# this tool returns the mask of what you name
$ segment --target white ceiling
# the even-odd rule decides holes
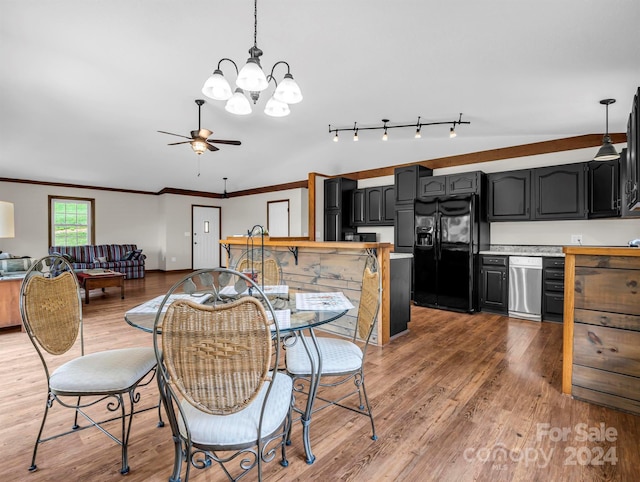
[[[305,97],[302,103],[292,106],[288,118],[268,118],[262,111],[272,88],[261,98],[250,117],[236,117],[224,111],[224,103],[208,99],[202,110],[202,127],[214,131],[213,137],[242,140],[242,146],[220,146],[220,151],[196,156],[188,145],[166,146],[181,139],[157,133],[159,129],[186,135],[198,125],[196,99],[203,97],[199,89],[223,56],[243,65],[253,42],[253,4],[252,0],[0,0],[0,177],[157,192],[165,187],[222,193],[225,176],[230,192],[307,179],[309,171],[336,174],[578,135],[604,132],[605,110],[598,100],[609,97],[618,99],[610,108],[610,132],[625,132],[632,99],[640,83],[640,2],[636,0],[400,0],[259,0],[258,5],[258,46],[263,50],[262,65],[266,71],[278,60],[286,60]],[[358,144],[345,133],[340,143],[331,142],[327,124],[339,127],[378,125],[383,117],[394,123],[413,123],[420,114],[425,122],[455,120],[461,112],[470,125],[458,127],[458,138],[448,139],[448,126],[424,128],[422,140],[413,139],[413,129],[391,129],[388,143],[379,141],[380,131],[361,132]],[[225,73],[232,83],[236,78],[227,65]],[[275,72],[280,80],[285,69]]]

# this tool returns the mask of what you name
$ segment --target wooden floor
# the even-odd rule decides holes
[[[409,333],[399,337],[383,348],[374,347],[368,354],[366,373],[379,439],[372,442],[367,418],[332,407],[316,415],[310,428],[317,461],[311,465],[305,464],[298,423],[294,428],[293,443],[289,449],[289,467],[283,468],[277,462],[266,465],[265,481],[319,480],[386,481],[510,481],[514,480],[635,481],[640,477],[640,417],[575,400],[561,394],[562,325],[530,322],[487,314],[468,315],[413,307]],[[45,380],[41,365],[26,335],[16,330],[0,333],[0,472],[3,481],[167,481],[174,460],[169,428],[156,428],[156,413],[147,411],[135,418],[130,443],[130,472],[125,479],[119,473],[120,448],[98,431],[86,430],[40,445],[37,473],[27,471],[44,404]],[[179,274],[149,273],[144,280],[126,280],[126,299],[121,301],[119,288],[91,292],[91,303],[84,307],[85,331],[88,352],[109,348],[151,344],[151,336],[127,325],[122,318],[126,310],[165,291]],[[69,411],[55,407],[48,421],[48,428],[70,425]],[[192,480],[226,480],[216,466],[204,471],[192,471]],[[145,400],[152,404],[157,396],[157,387],[153,384],[141,391]],[[254,471],[247,480],[256,479]]]

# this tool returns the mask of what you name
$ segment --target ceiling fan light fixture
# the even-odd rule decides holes
[[[275,99],[288,104],[296,104],[302,101],[303,97],[300,88],[293,78],[292,74],[286,73],[282,81],[277,86],[273,95]]]
[[[290,114],[290,110],[288,104],[284,102],[277,100],[274,96],[269,99],[265,107],[264,113],[272,117],[284,117]]]
[[[603,143],[593,160],[604,161],[619,159],[620,156],[611,142],[611,139],[608,133],[608,109],[609,105],[614,103],[617,101],[614,99],[603,99],[599,103],[606,106],[606,129],[605,133],[603,137]]]
[[[210,77],[206,80],[202,89],[202,93],[209,98],[216,100],[227,100],[234,94],[229,83],[224,77],[220,69],[216,69]]]
[[[236,88],[235,92],[232,97],[228,99],[225,106],[225,110],[231,113],[238,115],[249,115],[252,111],[251,106],[249,101],[241,88]]]
[[[198,139],[191,142],[191,146],[193,150],[196,154],[200,155],[206,151],[207,147],[206,143]]]

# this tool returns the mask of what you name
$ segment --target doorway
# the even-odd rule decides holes
[[[192,261],[193,269],[220,267],[221,255],[220,235],[221,229],[221,208],[219,207],[192,205]]]

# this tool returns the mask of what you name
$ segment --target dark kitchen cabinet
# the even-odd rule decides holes
[[[395,211],[394,247],[394,252],[407,253],[413,253],[414,241],[414,203],[409,204],[396,204]]]
[[[621,173],[622,183],[621,188],[623,204],[622,215],[635,215],[635,207],[640,208],[640,108],[639,104],[640,100],[640,87],[633,100],[631,112],[628,119],[627,130],[627,144],[626,155],[621,157]]]
[[[352,198],[352,215],[351,222],[353,226],[357,226],[364,225],[366,221],[366,212],[365,208],[366,204],[365,193],[365,189],[357,189],[353,191]]]
[[[532,176],[533,203],[535,207],[531,220],[587,219],[586,198],[586,179],[587,163],[578,163],[532,169]]]
[[[355,231],[351,226],[352,208],[352,191],[356,189],[357,185],[356,181],[345,178],[332,178],[324,181],[324,241],[341,241],[345,239],[345,233]]]
[[[395,186],[392,185],[388,186],[383,186],[382,189],[383,207],[382,218],[383,224],[388,225],[393,225],[395,220]]]
[[[592,161],[588,163],[588,179],[589,183],[588,196],[588,218],[599,218],[616,217],[620,215],[619,174],[619,159],[607,161]]]
[[[630,167],[628,162],[629,156],[628,149],[624,148],[621,152],[620,163],[619,165],[620,169],[620,185],[619,189],[620,201],[620,213],[621,217],[625,218],[640,217],[640,210],[636,210],[634,211],[629,208],[629,205],[633,206],[632,198],[634,193],[629,184],[630,175],[628,173],[631,168]]]
[[[481,255],[480,283],[480,310],[506,315],[508,312],[508,288],[509,284],[508,275],[508,256]]]
[[[467,194],[476,194],[480,193],[482,184],[483,173],[479,171],[460,173],[443,176],[433,176],[421,178],[419,182],[419,198],[450,195]]]
[[[544,321],[563,322],[564,308],[564,270],[565,260],[561,257],[544,257],[543,262],[542,319]]]
[[[382,187],[375,187],[365,189],[366,203],[366,224],[381,224],[383,216],[383,206],[384,202],[382,194]]]
[[[414,165],[410,166],[402,167],[394,169],[395,200],[396,204],[409,203],[413,203],[418,193],[420,179],[426,176],[431,176],[433,171],[431,169],[418,165]]]
[[[530,220],[531,193],[531,170],[518,170],[493,173],[487,174],[487,199],[488,221],[509,221]]]

